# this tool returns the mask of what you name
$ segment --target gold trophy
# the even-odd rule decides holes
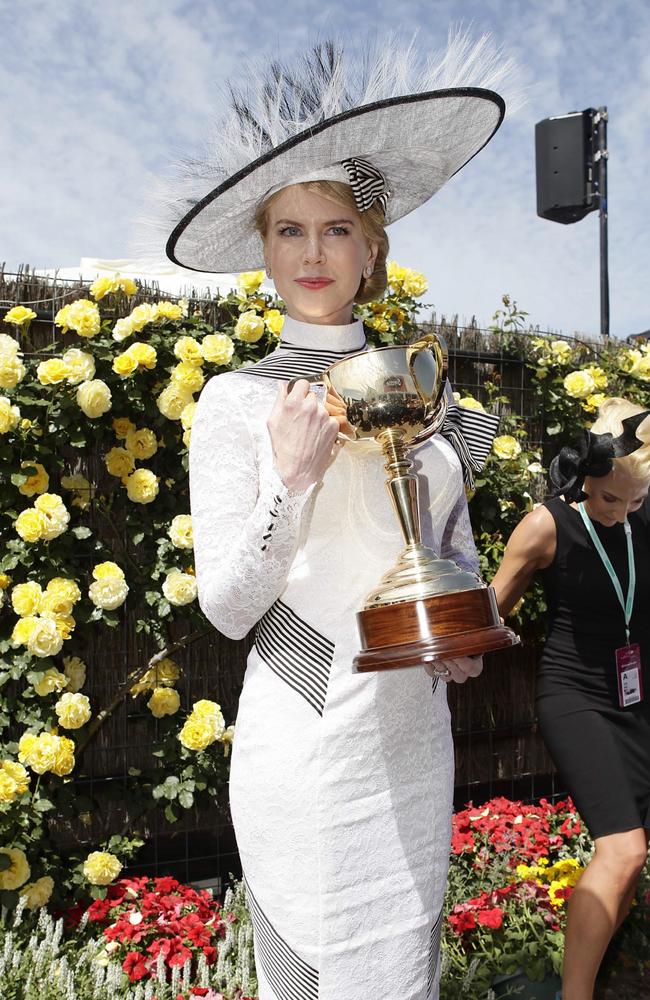
[[[421,542],[417,477],[413,472],[409,451],[437,431],[446,417],[447,405],[444,391],[447,372],[447,353],[443,341],[428,334],[410,345],[385,347],[366,351],[336,362],[321,375],[307,380],[323,383],[346,404],[348,421],[355,431],[355,439],[375,439],[383,449],[388,477],[387,485],[406,545],[397,562],[368,596],[357,618],[362,647],[354,661],[355,669],[362,672],[416,666],[456,656],[473,655],[518,644],[520,638],[500,620],[494,591],[472,573],[462,570],[453,561],[440,558]]]

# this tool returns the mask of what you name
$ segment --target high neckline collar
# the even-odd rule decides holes
[[[359,318],[349,324],[341,325],[327,325],[307,323],[298,321],[287,315],[281,332],[280,345],[289,344],[315,350],[325,350],[345,353],[363,350],[365,344],[365,334],[362,322]]]

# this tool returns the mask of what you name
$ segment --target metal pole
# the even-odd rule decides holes
[[[610,316],[609,295],[608,258],[608,214],[607,169],[608,158],[607,141],[607,131],[608,113],[606,107],[600,107],[594,116],[593,123],[597,148],[594,157],[598,170],[599,221],[600,235],[600,322],[601,336],[605,339],[609,338],[609,322]]]

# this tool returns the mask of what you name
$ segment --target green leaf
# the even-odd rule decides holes
[[[83,526],[77,526],[73,528],[71,533],[78,539],[85,539],[91,536],[92,532],[90,528]]]
[[[174,823],[177,821],[178,817],[175,811],[171,805],[166,805],[164,812],[164,816],[169,822]]]
[[[43,813],[51,810],[55,808],[54,804],[49,800],[45,798],[40,798],[34,803],[34,807],[37,812]]]
[[[183,808],[187,809],[191,808],[194,804],[194,797],[191,791],[185,789],[180,792],[178,796],[178,800],[180,804]]]

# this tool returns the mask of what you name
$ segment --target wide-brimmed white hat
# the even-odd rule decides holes
[[[212,151],[200,160],[184,163],[184,178],[170,185],[166,199],[168,219],[176,223],[165,247],[170,259],[184,268],[210,272],[252,270],[263,266],[263,242],[254,227],[255,211],[262,200],[283,187],[308,180],[339,180],[351,185],[360,212],[379,199],[385,210],[386,225],[400,219],[427,201],[491,139],[503,120],[506,102],[493,88],[512,79],[513,64],[484,36],[473,43],[465,33],[451,37],[444,53],[423,63],[412,43],[401,47],[393,41],[368,51],[362,57],[349,55],[333,42],[318,44],[294,66],[274,64],[252,78],[246,90],[230,91],[230,108],[212,140]]]

